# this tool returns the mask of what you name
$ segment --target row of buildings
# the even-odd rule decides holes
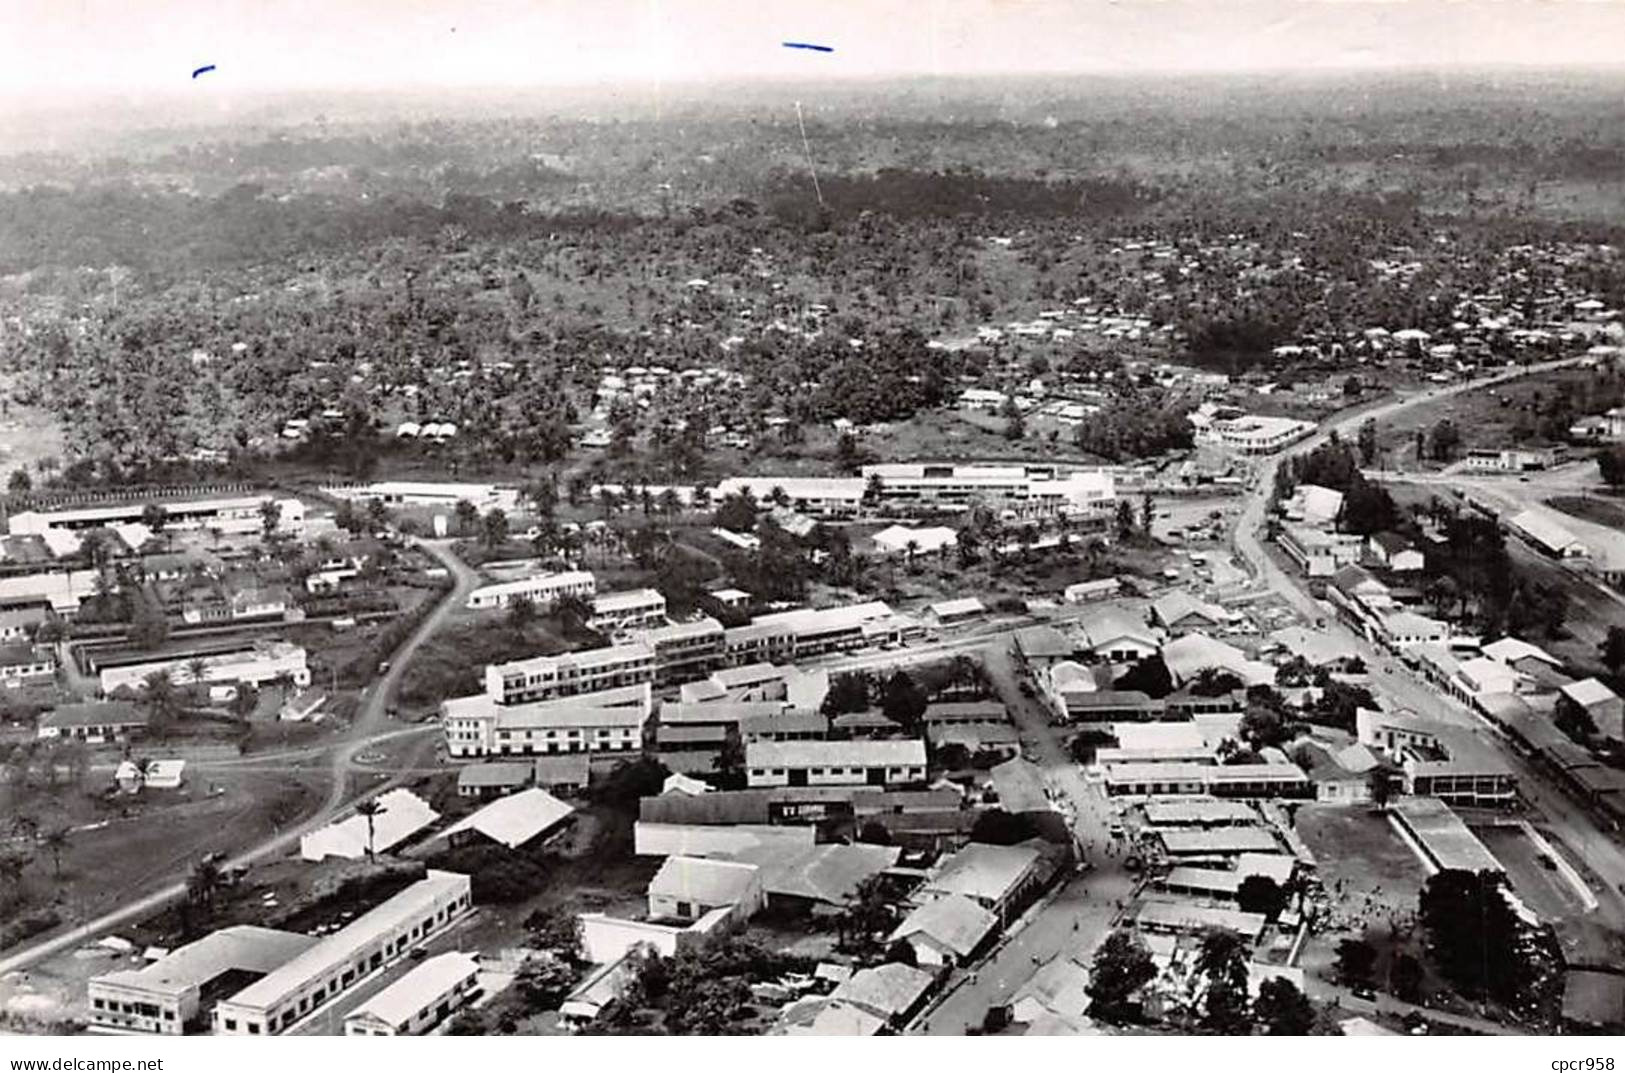
[[[105,973],[89,981],[89,1021],[94,1030],[113,1033],[177,1035],[206,1028],[223,1035],[266,1036],[287,1033],[448,928],[473,909],[470,881],[467,875],[432,870],[404,890],[325,937],[249,925],[225,928],[167,953],[142,968]],[[471,958],[458,961],[428,960],[349,1015],[345,1027],[347,1034],[406,1034],[417,1032],[471,998],[474,988]]]

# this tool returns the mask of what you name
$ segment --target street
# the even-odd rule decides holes
[[[392,656],[389,670],[373,685],[342,742],[327,747],[332,753],[329,768],[331,785],[322,806],[306,820],[224,861],[223,868],[245,867],[296,846],[302,836],[330,822],[338,812],[416,777],[409,772],[416,764],[406,765],[407,772],[397,772],[349,798],[349,777],[355,772],[370,770],[355,760],[377,741],[397,737],[397,731],[382,731],[389,699],[411,657],[477,585],[477,575],[451,554],[449,541],[419,541],[420,545],[448,568],[455,580],[454,586]],[[0,959],[0,976],[25,967],[98,937],[127,922],[143,918],[186,894],[186,882],[185,877],[138,896],[112,911]]]
[[[1109,851],[1111,811],[1102,791],[1088,783],[1066,748],[1067,731],[1052,725],[1045,704],[1020,692],[1022,673],[1007,639],[984,640],[983,660],[989,675],[1016,724],[1025,750],[1034,758],[1060,807],[1070,815],[1079,850],[1092,868],[1068,878],[1047,902],[1040,903],[984,963],[956,971],[943,998],[910,1029],[918,1034],[963,1035],[968,1024],[980,1026],[989,1006],[1005,1003],[1047,960],[1069,955],[1087,965],[1095,949],[1109,932],[1120,907],[1131,896],[1138,878],[1123,868],[1121,851]]]

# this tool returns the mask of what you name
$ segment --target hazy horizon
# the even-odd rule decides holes
[[[741,4],[735,0],[281,0],[273,6],[246,0],[170,0],[158,5],[125,5],[104,0],[13,0],[0,37],[0,95],[39,103],[123,94],[222,98],[242,93],[633,88],[745,82],[859,81],[1023,75],[1188,75],[1293,72],[1330,74],[1393,71],[1616,69],[1622,64],[1617,42],[1625,39],[1625,4],[1579,0],[1472,2],[1345,0],[1241,0],[1237,2],[1064,0],[838,0],[813,8],[771,0]],[[828,53],[783,48],[787,40],[827,45]]]

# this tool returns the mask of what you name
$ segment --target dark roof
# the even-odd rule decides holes
[[[1392,531],[1384,531],[1372,535],[1370,539],[1379,545],[1390,554],[1410,549],[1414,546],[1411,541],[1399,533]]]
[[[791,709],[774,715],[746,716],[739,721],[738,728],[741,735],[754,733],[763,734],[779,732],[812,733],[826,734],[829,726],[829,719],[820,712]]]
[[[33,645],[25,643],[0,644],[0,666],[13,666],[37,663],[46,657],[41,656],[38,649]]]
[[[587,753],[571,753],[537,757],[534,761],[535,782],[544,787],[555,785],[587,785],[590,778],[590,762]]]
[[[838,715],[832,723],[837,729],[848,730],[855,728],[864,729],[900,729],[900,725],[880,713],[864,711]]]
[[[718,725],[680,726],[661,725],[656,728],[656,742],[661,745],[707,745],[720,744],[726,741],[729,732],[727,727]]]
[[[52,727],[113,725],[122,726],[147,726],[148,714],[144,709],[131,702],[113,700],[100,702],[91,702],[63,705],[41,716],[39,725]]]
[[[532,770],[530,764],[511,762],[493,762],[468,765],[460,770],[458,778],[458,787],[495,787],[522,786],[530,781]]]

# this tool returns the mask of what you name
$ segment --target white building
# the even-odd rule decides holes
[[[926,774],[925,742],[918,740],[853,740],[849,741],[813,741],[755,742],[745,745],[747,784],[751,787],[841,785],[886,785],[924,781]]]
[[[1282,417],[1243,415],[1238,417],[1214,420],[1204,429],[1198,428],[1198,440],[1215,443],[1241,454],[1266,454],[1280,450],[1310,435],[1315,429],[1314,423]]]
[[[723,480],[715,488],[713,497],[718,500],[729,496],[749,494],[758,504],[766,504],[773,498],[775,491],[781,491],[788,499],[788,505],[798,512],[817,517],[849,517],[857,514],[861,506],[866,485],[864,480],[858,478],[787,477],[736,477]]]
[[[424,961],[347,1015],[344,1020],[344,1034],[348,1036],[397,1036],[423,1034],[480,996],[479,963],[472,954],[449,951]]]
[[[369,847],[373,854],[388,852],[434,822],[440,815],[409,789],[397,788],[374,798],[381,811],[370,818],[357,814],[304,835],[300,841],[301,856],[305,861],[318,862],[331,857],[359,860],[368,855]]]
[[[517,509],[520,497],[519,489],[489,484],[475,483],[384,481],[365,485],[327,487],[323,492],[334,497],[356,502],[379,500],[389,506],[418,506],[453,510],[458,502],[467,501],[483,512],[496,508],[511,514]]]
[[[49,529],[74,530],[92,528],[108,528],[123,524],[140,524],[144,510],[154,503],[165,510],[167,530],[215,530],[225,535],[257,534],[263,530],[265,503],[277,505],[277,530],[295,535],[304,531],[305,505],[298,499],[276,497],[268,494],[175,501],[152,500],[98,506],[22,511],[11,516],[8,524],[11,535],[40,535]]]
[[[655,589],[644,588],[633,590],[598,594],[593,599],[593,616],[589,624],[594,630],[607,631],[658,626],[666,622],[667,604],[665,597]]]
[[[472,902],[469,876],[430,869],[427,876],[217,1005],[212,1016],[216,1035],[278,1035],[316,1012],[385,966],[396,961],[471,910]]]
[[[256,687],[283,677],[302,689],[311,683],[306,650],[301,646],[279,641],[268,641],[230,652],[194,657],[187,654],[104,667],[99,671],[99,684],[103,693],[108,694],[125,687],[141,692],[147,675],[166,670],[175,681],[190,681],[192,659],[201,658],[205,668],[204,681],[212,683],[247,683]]]
[[[237,925],[219,930],[176,949],[140,969],[119,970],[94,977],[88,982],[88,1019],[93,1028],[109,1032],[181,1035],[209,1011],[203,1009],[204,994],[228,976],[267,974],[309,950],[320,941],[315,936],[248,925]]]
[[[978,503],[995,508],[1010,509],[1020,514],[1084,514],[1104,511],[1115,503],[1115,487],[1112,475],[1104,470],[1081,470],[1067,473],[1054,466],[933,463],[887,463],[862,467],[863,481],[879,480],[882,502],[889,508],[914,508],[927,511],[959,511]]]
[[[652,682],[655,676],[656,656],[654,648],[645,643],[629,643],[487,666],[484,675],[486,695],[496,703],[509,705],[594,692]]]
[[[467,608],[478,610],[503,608],[515,599],[526,597],[543,610],[563,596],[579,596],[590,599],[596,591],[596,579],[590,571],[566,571],[538,575],[479,587],[471,592],[466,602]]]
[[[488,693],[448,700],[441,707],[449,755],[455,758],[536,755],[559,753],[636,753],[643,745],[643,729],[653,710],[652,687],[646,683],[551,700],[500,705]]]

